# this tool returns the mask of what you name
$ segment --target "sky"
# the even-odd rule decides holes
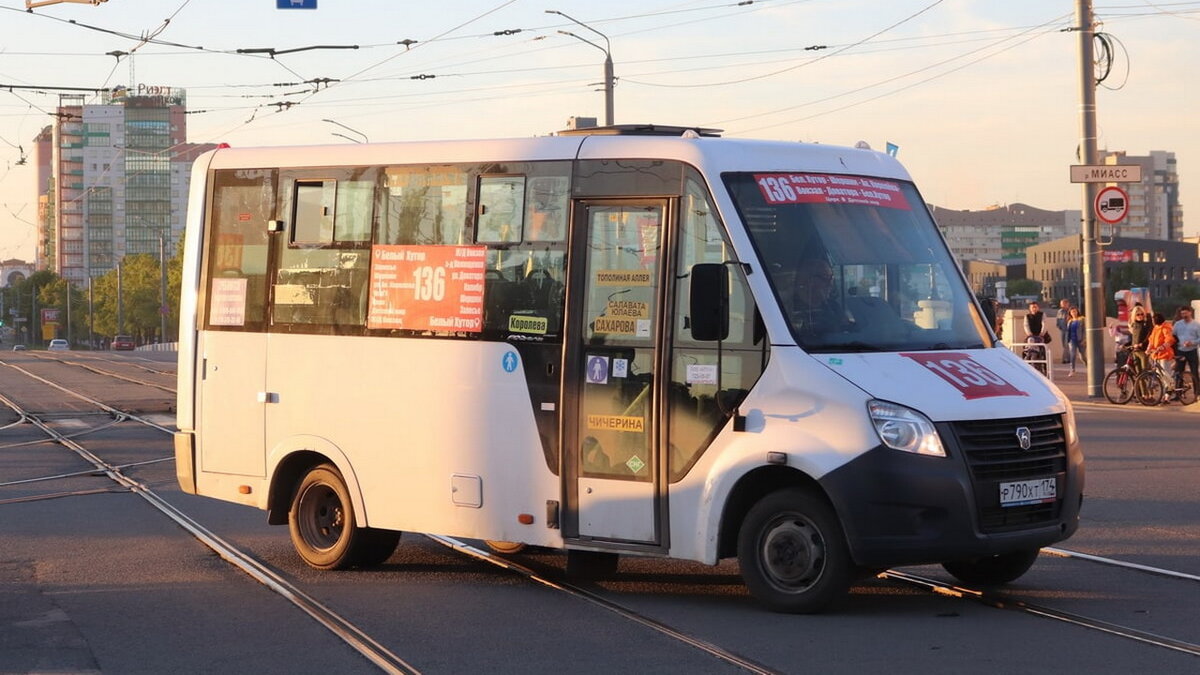
[[[608,0],[602,3],[578,0],[317,0],[318,9],[277,9],[275,0],[108,0],[100,4],[62,3],[26,10],[26,0],[0,0],[0,259],[33,260],[37,198],[34,136],[51,121],[61,88],[105,89],[120,85],[170,86],[186,89],[189,141],[247,146],[540,136],[564,128],[569,116],[604,117],[603,64],[606,43],[615,65],[614,121],[723,128],[725,136],[853,145],[861,140],[880,150],[892,142],[928,202],[951,209],[979,209],[1019,202],[1050,210],[1081,209],[1082,187],[1068,182],[1080,140],[1079,44],[1073,0]],[[1190,195],[1200,193],[1200,92],[1193,75],[1200,64],[1200,1],[1093,0],[1098,29],[1109,36],[1114,57],[1096,94],[1099,148],[1139,155],[1162,149],[1176,154],[1186,235],[1200,232],[1200,211],[1189,213]]]

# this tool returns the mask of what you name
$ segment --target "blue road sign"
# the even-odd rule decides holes
[[[317,0],[276,0],[277,4],[277,9],[317,9]]]

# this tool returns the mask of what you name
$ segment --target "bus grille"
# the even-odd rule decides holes
[[[983,532],[1004,531],[1052,523],[1059,517],[1061,498],[1052,503],[1010,507],[998,507],[997,483],[1065,475],[1067,463],[1065,432],[1060,415],[1039,417],[998,420],[978,420],[958,422],[952,425],[960,449],[965,457],[975,488],[980,527]],[[1032,443],[1028,450],[1022,450],[1016,437],[1019,427],[1028,427]],[[1059,490],[1065,488],[1060,479]]]

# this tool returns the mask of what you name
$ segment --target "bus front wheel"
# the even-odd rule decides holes
[[[851,560],[841,525],[832,507],[818,495],[802,489],[784,489],[768,495],[751,508],[744,520],[738,539],[738,557],[744,582],[754,597],[773,611],[791,613],[815,613],[823,610],[847,592],[856,570]]]
[[[357,527],[349,492],[339,471],[332,464],[323,464],[312,469],[304,477],[295,492],[289,514],[289,530],[294,547],[303,561],[312,567],[323,570],[342,569],[361,565],[366,566],[378,564],[387,559],[395,549],[400,536],[399,532]]]

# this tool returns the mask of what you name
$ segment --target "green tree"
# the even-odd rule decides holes
[[[72,340],[73,346],[89,344],[87,332],[88,319],[85,289],[81,289],[55,274],[46,284],[39,289],[39,306],[43,308],[52,308],[58,310],[58,325],[54,332],[56,337]],[[50,271],[46,275],[54,275]]]
[[[138,254],[124,257],[120,271],[113,270],[96,279],[93,285],[95,317],[95,327],[98,334],[109,336],[128,333],[140,342],[154,341],[160,331],[160,270],[157,257],[149,254]]]
[[[1028,279],[1020,279],[1009,282],[1005,293],[1009,296],[1040,296],[1042,285],[1040,282]]]
[[[1117,309],[1114,294],[1118,291],[1138,287],[1148,286],[1148,278],[1146,270],[1130,262],[1126,262],[1107,269],[1105,283],[1107,290],[1105,297],[1106,315],[1113,317],[1117,316]]]
[[[1174,320],[1174,315],[1178,308],[1186,306],[1190,307],[1193,300],[1200,299],[1200,286],[1195,284],[1187,283],[1176,289],[1170,296],[1160,299],[1153,299],[1153,306],[1156,311],[1161,312],[1170,320]]]

